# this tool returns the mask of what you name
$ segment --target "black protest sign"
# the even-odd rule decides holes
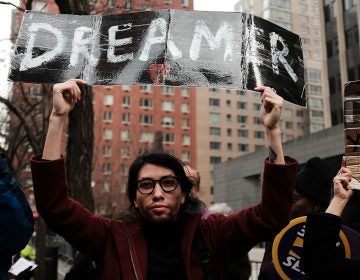
[[[265,20],[250,14],[240,13],[163,10],[146,12],[101,16],[92,15],[86,16],[40,13],[26,11],[16,45],[9,76],[10,80],[38,83],[56,83],[71,78],[81,78],[92,84],[106,85],[113,84],[154,84],[176,86],[191,86],[236,89],[252,89],[257,85],[270,85],[286,100],[302,106],[306,105],[304,86],[304,72],[301,40],[299,36]]]

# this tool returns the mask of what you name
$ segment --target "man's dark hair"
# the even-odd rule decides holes
[[[138,212],[135,208],[134,202],[136,198],[138,176],[140,171],[143,166],[147,164],[151,164],[167,168],[173,171],[175,175],[178,179],[182,191],[185,195],[185,201],[182,206],[180,211],[185,211],[193,213],[199,211],[204,208],[203,202],[195,198],[190,195],[190,191],[193,185],[191,181],[187,176],[184,170],[184,163],[176,157],[168,153],[157,152],[155,153],[151,153],[144,155],[139,156],[132,164],[130,167],[129,172],[127,187],[127,197],[130,204],[129,208],[124,213],[120,213],[119,218],[127,220],[137,218]]]

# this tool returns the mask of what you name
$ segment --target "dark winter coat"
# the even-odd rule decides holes
[[[13,176],[5,160],[0,155],[0,280],[8,279],[7,273],[11,265],[11,256],[20,252],[26,245],[33,233],[34,221],[31,208],[29,206],[25,196],[21,189],[21,187]]]
[[[342,256],[339,256],[336,244],[339,240],[339,234],[341,226],[341,218],[331,214],[323,213],[321,214],[316,214],[308,215],[306,225],[306,229],[304,239],[303,255],[302,262],[303,268],[306,274],[311,279],[339,279],[354,280],[360,278],[360,261],[351,260],[347,259]]]
[[[126,223],[120,220],[112,220],[98,215],[94,215],[83,208],[80,204],[69,197],[65,175],[64,159],[52,161],[41,160],[41,154],[31,159],[31,164],[37,208],[50,228],[55,232],[61,235],[78,250],[98,260],[102,269],[101,279],[135,279],[142,280],[147,278],[148,264],[147,245],[140,222]],[[188,279],[205,279],[201,264],[192,245],[196,230],[199,226],[209,253],[215,279],[226,279],[226,265],[248,251],[255,245],[261,241],[270,240],[289,222],[289,216],[298,162],[290,158],[286,158],[287,165],[278,165],[265,161],[264,179],[261,203],[226,217],[219,214],[213,214],[203,218],[201,214],[187,214],[182,243],[182,253],[184,268]]]

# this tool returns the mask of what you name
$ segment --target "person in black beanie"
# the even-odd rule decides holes
[[[297,174],[295,187],[291,211],[291,215],[292,219],[310,214],[324,212],[330,203],[332,184],[332,174],[330,166],[323,160],[318,157],[313,157],[308,160],[303,167]],[[277,275],[272,259],[272,249],[273,241],[265,243],[265,251],[263,261],[260,268],[258,279],[261,280],[267,279],[272,280],[281,279],[279,278],[273,278]]]
[[[292,218],[296,218],[302,216],[312,213],[324,212],[330,202],[332,185],[332,173],[328,164],[318,157],[313,157],[308,160],[303,168],[297,173],[296,184],[293,199],[293,203],[291,213]]]

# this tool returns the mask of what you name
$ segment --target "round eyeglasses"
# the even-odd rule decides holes
[[[142,194],[150,194],[154,191],[156,183],[159,182],[159,184],[163,191],[167,193],[174,191],[177,187],[179,182],[178,183],[178,178],[174,176],[165,176],[157,180],[156,180],[149,178],[144,179],[137,181],[137,190]]]

